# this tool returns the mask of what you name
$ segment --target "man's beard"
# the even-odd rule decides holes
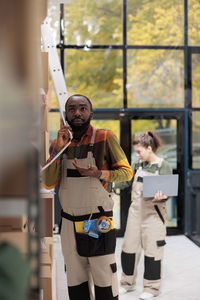
[[[66,119],[68,123],[72,129],[73,132],[80,132],[78,131],[83,132],[85,132],[88,128],[90,124],[91,118],[91,116],[90,116],[87,121],[84,122],[81,126],[77,126],[73,125],[71,121],[70,122],[66,116]]]

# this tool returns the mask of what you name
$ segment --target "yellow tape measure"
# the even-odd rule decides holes
[[[111,219],[105,216],[101,216],[97,221],[96,226],[99,232],[104,233],[106,233],[111,230],[112,224],[112,223]]]

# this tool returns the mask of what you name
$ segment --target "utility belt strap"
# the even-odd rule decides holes
[[[90,218],[91,214],[89,214],[78,216],[74,216],[67,213],[62,210],[61,211],[61,216],[64,218],[74,222],[82,221],[87,220]],[[93,213],[91,219],[97,219],[102,216],[112,217],[113,216],[113,212],[111,211],[103,211],[103,213],[101,212],[97,213]]]

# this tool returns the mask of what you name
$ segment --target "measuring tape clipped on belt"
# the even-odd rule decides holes
[[[83,233],[87,234],[92,237],[97,238],[99,237],[99,234],[109,232],[112,228],[113,230],[114,226],[113,217],[102,216],[97,219],[91,219],[92,215],[93,214],[91,214],[88,220],[81,221],[75,222],[75,228],[77,233]]]
[[[97,228],[99,232],[104,233],[106,233],[110,231],[111,229],[112,224],[111,223],[111,219],[109,217],[105,216],[100,216],[102,217],[98,218],[96,225]]]

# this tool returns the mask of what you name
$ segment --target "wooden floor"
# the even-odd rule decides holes
[[[165,247],[165,253],[163,265],[163,276],[161,294],[154,299],[165,300],[200,300],[200,248],[187,238],[182,235],[180,236],[170,236],[166,238],[167,244]],[[66,278],[64,270],[64,264],[62,255],[59,235],[54,235],[54,252],[53,275],[53,300],[69,300],[67,289]],[[143,257],[141,257],[138,273],[137,287],[136,291],[128,293],[119,297],[120,300],[136,300],[142,291],[143,273]],[[117,241],[116,257],[118,268],[118,276],[120,280],[121,268],[120,260],[121,246],[124,238],[118,238]]]

